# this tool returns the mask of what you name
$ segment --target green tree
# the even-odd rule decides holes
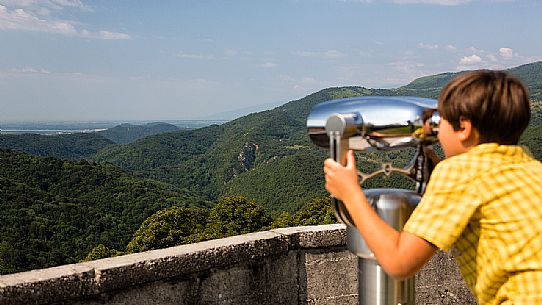
[[[271,230],[273,228],[282,228],[295,226],[293,217],[287,212],[283,212],[276,217],[273,221],[270,226]]]
[[[263,206],[242,196],[226,196],[220,198],[218,204],[210,210],[206,231],[207,238],[221,238],[229,236],[243,234],[258,231],[264,228],[270,224],[270,219],[267,215]]]
[[[12,248],[13,247],[10,247],[9,243],[5,241],[1,241],[3,242],[0,242],[0,275],[5,274],[16,272],[16,268],[13,266],[12,262],[14,258],[14,252]]]
[[[127,247],[127,253],[133,253],[185,244],[203,240],[203,232],[208,214],[206,210],[199,208],[192,208],[186,207],[174,206],[160,211],[159,211],[145,220],[136,232]]]
[[[327,197],[328,198],[316,198],[307,203],[303,208],[294,215],[292,224],[299,226],[330,224],[337,223],[334,213],[333,203],[331,198]]]
[[[98,245],[92,249],[83,261],[89,261],[96,260],[104,258],[112,257],[121,255],[124,254],[120,251],[113,249],[111,249],[102,244]]]

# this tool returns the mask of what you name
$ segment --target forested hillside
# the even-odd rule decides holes
[[[150,177],[195,190],[200,190],[211,200],[217,199],[220,195],[237,194],[241,193],[262,203],[269,209],[278,212],[282,210],[293,212],[310,199],[322,194],[322,178],[316,165],[326,156],[327,152],[318,149],[311,144],[306,134],[306,117],[313,105],[326,100],[363,94],[387,94],[389,90],[375,90],[358,87],[346,87],[326,89],[301,99],[271,110],[249,115],[219,126],[213,126],[193,131],[186,131],[153,136],[125,146],[109,147],[101,151],[93,160],[115,164],[140,176]],[[252,173],[253,169],[263,174]],[[251,175],[249,179],[243,175]],[[301,179],[308,176],[309,180]]]
[[[205,193],[204,187],[211,176],[211,172],[206,172],[208,160],[204,157],[208,151],[224,133],[223,126],[215,125],[191,131],[187,130],[151,136],[128,145],[106,147],[92,159],[99,162],[108,162],[116,165],[139,176],[153,178],[181,186],[188,186],[195,191]]]
[[[85,161],[77,162],[31,156],[26,154],[12,151],[0,150],[0,261],[0,273],[5,273],[78,262],[96,245],[103,244],[114,249],[123,249],[130,240],[133,234],[145,219],[157,211],[174,205],[185,206],[209,206],[206,202],[196,195],[170,185],[146,179],[136,179],[111,166],[91,164]]]
[[[287,211],[294,212],[305,202],[324,193],[321,171],[321,161],[326,157],[328,152],[314,146],[306,135],[306,118],[312,107],[318,103],[333,99],[364,95],[409,95],[425,97],[436,97],[442,86],[456,74],[447,73],[418,79],[408,85],[397,89],[371,89],[360,87],[342,87],[325,89],[298,100],[292,101],[272,110],[252,114],[218,126],[205,128],[192,132],[181,132],[155,136],[121,147],[108,147],[97,154],[94,160],[101,162],[110,162],[144,177],[150,177],[171,183],[175,185],[201,191],[212,201],[221,195],[242,194],[258,201],[274,212]],[[537,81],[542,73],[542,62],[538,62],[509,70],[523,79],[534,96],[539,96],[541,91]],[[398,165],[406,163],[410,153],[402,152],[383,154],[360,154],[363,168],[374,168],[383,160],[394,160]],[[533,124],[538,124],[540,116],[540,103],[535,101],[533,109]],[[160,156],[158,162],[154,156]]]
[[[14,151],[0,150],[0,224],[0,274],[4,274],[54,266],[88,260],[136,252],[240,234],[276,227],[330,223],[335,222],[329,199],[316,199],[306,203],[297,214],[283,214],[274,220],[261,204],[242,196],[226,196],[214,203],[203,200],[196,195],[170,185],[152,180],[132,177],[109,165],[91,164],[84,160],[76,162],[32,156]]]
[[[89,157],[94,155],[103,148],[115,143],[95,133],[76,133],[74,134],[52,135],[26,134],[0,134],[0,148],[14,150],[28,153],[37,156],[53,156],[57,158],[64,159],[76,160]]]
[[[533,125],[528,127],[522,136],[520,140],[520,144],[525,146],[529,148],[536,159],[542,161],[542,125]]]

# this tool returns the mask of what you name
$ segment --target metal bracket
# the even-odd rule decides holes
[[[409,164],[402,168],[393,167],[392,162],[383,163],[382,168],[371,173],[364,173],[358,170],[358,175],[360,179],[360,184],[362,184],[369,179],[381,174],[383,174],[388,177],[393,173],[401,174],[416,182],[416,192],[423,195],[429,176],[429,174],[432,169],[428,163],[427,165],[428,159],[426,155],[425,147],[419,146],[416,153],[409,163]],[[432,161],[430,157],[428,161]]]

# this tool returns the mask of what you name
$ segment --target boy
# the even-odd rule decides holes
[[[542,164],[531,157],[525,149],[517,145],[520,136],[527,126],[530,118],[528,94],[523,84],[516,78],[502,72],[484,70],[462,74],[447,84],[440,95],[438,107],[441,118],[438,137],[446,156],[434,169],[424,196],[401,232],[395,230],[382,221],[368,203],[359,185],[353,152],[349,150],[345,167],[329,158],[324,164],[327,190],[334,196],[343,201],[359,231],[385,271],[393,277],[400,279],[412,276],[431,258],[438,248],[448,250],[454,245],[454,255],[464,278],[473,291],[480,305],[489,304],[542,304]]]

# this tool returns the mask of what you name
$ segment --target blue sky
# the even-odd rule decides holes
[[[31,0],[0,0],[0,121],[83,120],[171,120],[207,117],[217,113],[264,104],[278,104],[297,99],[327,87],[352,85],[379,88],[398,87],[424,75],[482,68],[501,69],[542,60],[542,42],[540,38],[542,1],[534,0],[218,0],[137,1]]]

